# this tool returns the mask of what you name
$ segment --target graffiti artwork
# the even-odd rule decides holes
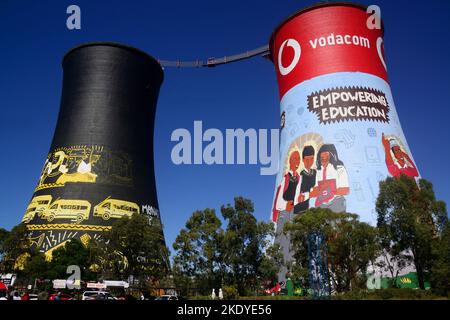
[[[64,83],[59,114],[53,139],[38,182],[22,220],[29,230],[32,244],[48,255],[54,250],[72,239],[78,239],[86,246],[91,239],[100,239],[105,232],[110,232],[112,223],[121,217],[130,217],[134,214],[145,214],[149,220],[160,219],[153,166],[153,129],[157,98],[164,73],[156,60],[137,49],[113,43],[89,43],[70,50],[63,59]]]
[[[50,154],[44,165],[36,191],[48,188],[58,187],[62,187],[67,183],[78,183],[76,182],[89,183],[102,182],[112,184],[132,185],[132,162],[129,155],[122,153],[113,152],[102,146],[76,146],[67,148],[60,148]]]
[[[125,216],[130,217],[135,213],[138,214],[140,213],[140,207],[135,203],[130,202],[116,199],[110,199],[109,197],[94,207],[94,216],[99,216],[103,218],[101,219],[108,220],[111,218],[121,218]]]
[[[80,223],[84,220],[88,220],[91,207],[90,203],[85,200],[62,200],[60,199],[56,200],[43,210],[40,218],[46,220],[51,223],[55,219],[67,219],[71,221],[76,223]]]
[[[389,137],[385,136],[383,132],[382,138],[382,142],[385,154],[385,159],[387,168],[390,174],[395,177],[399,177],[402,173],[410,177],[418,177],[419,175],[418,171],[413,161],[406,151],[405,152],[406,148],[403,144],[399,138],[393,135]]]
[[[366,25],[367,14],[363,6],[351,4],[325,3],[299,12],[289,18],[276,29],[270,41],[271,56],[277,73],[280,97],[280,112],[284,126],[280,133],[280,160],[281,166],[277,176],[272,212],[272,220],[276,226],[276,242],[280,244],[287,265],[292,259],[289,233],[283,232],[284,224],[310,208],[325,208],[333,211],[358,213],[362,221],[375,223],[375,204],[379,189],[379,181],[389,176],[399,177],[401,173],[418,179],[419,174],[403,133],[389,86],[385,64],[382,29],[368,29]],[[279,273],[279,281],[285,281],[286,268]]]

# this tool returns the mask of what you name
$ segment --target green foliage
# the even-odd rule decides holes
[[[223,295],[224,299],[229,300],[235,300],[239,298],[239,292],[236,286],[234,285],[230,286],[224,286],[223,289]]]
[[[380,191],[376,205],[378,216],[377,224],[380,231],[381,243],[384,250],[398,260],[411,258],[417,271],[420,288],[424,289],[424,284],[426,276],[431,270],[433,262],[432,248],[438,234],[443,230],[447,215],[445,204],[436,200],[431,182],[421,179],[418,186],[415,180],[403,175],[399,178],[388,178],[380,183]],[[410,251],[410,257],[407,256]]]
[[[377,242],[377,230],[366,223],[360,222],[354,219],[340,221],[336,225],[336,234],[329,239],[328,246],[328,262],[330,266],[330,271],[336,276],[332,277],[338,290],[347,290],[366,286],[366,270],[369,263],[375,260],[379,252],[379,246]]]
[[[183,294],[187,295],[193,281],[197,287],[201,288],[200,293],[207,294],[210,288],[221,285],[221,280],[223,276],[223,259],[221,247],[223,242],[224,232],[221,228],[221,222],[213,209],[204,209],[206,210],[194,212],[186,223],[186,228],[182,229],[174,242],[173,247],[176,252],[174,259],[174,272],[175,282],[178,287],[182,288]]]
[[[258,222],[253,214],[254,210],[253,203],[249,200],[237,196],[233,206],[221,206],[222,218],[227,222],[226,230],[222,230],[220,220],[212,209],[194,212],[178,235],[173,246],[176,252],[174,259],[174,279],[177,287],[181,288],[183,293],[188,295],[191,289],[208,296],[212,288],[218,288],[224,285],[237,287],[238,292],[242,295],[253,290],[259,286],[260,282],[272,281],[278,271],[281,259],[278,251],[269,246],[269,237],[273,235],[273,228],[271,224]]]
[[[448,220],[439,238],[434,242],[433,251],[433,260],[431,269],[430,282],[431,288],[434,293],[444,296],[450,296],[450,223]]]
[[[234,198],[234,206],[227,205],[221,207],[221,212],[224,219],[228,222],[224,237],[223,248],[224,261],[227,269],[226,280],[227,284],[236,286],[240,295],[245,295],[258,287],[258,272],[264,256],[264,249],[268,247],[270,241],[269,237],[273,235],[273,228],[272,224],[257,221],[253,214],[254,210],[254,205],[250,200],[239,197]]]
[[[0,256],[4,253],[3,244],[7,237],[8,237],[9,233],[8,231],[2,228],[0,228]]]
[[[22,276],[26,278],[29,283],[33,283],[34,279],[38,278],[41,279],[54,279],[58,278],[58,273],[53,269],[51,264],[47,261],[43,253],[37,253],[28,260],[22,273]]]
[[[91,240],[87,248],[78,240],[68,241],[65,245],[53,251],[51,262],[47,261],[44,255],[36,250],[31,244],[29,238],[29,233],[25,225],[21,224],[15,227],[10,232],[0,229],[0,272],[12,272],[17,261],[21,261],[20,268],[16,268],[19,282],[26,284],[33,283],[34,279],[45,279],[68,278],[66,271],[69,265],[76,265],[80,267],[82,279],[86,281],[109,278],[126,279],[132,274],[142,284],[148,281],[159,280],[166,276],[169,267],[168,262],[168,251],[165,246],[160,223],[150,223],[147,217],[140,215],[134,215],[130,218],[120,219],[113,224],[111,232],[107,233],[102,240]]]
[[[278,295],[273,295],[275,296],[267,295],[261,295],[257,296],[251,296],[239,297],[238,300],[309,300],[309,298],[305,296],[298,296]]]
[[[426,300],[439,299],[439,297],[434,295],[431,291],[427,290],[423,290],[403,288],[402,289],[394,288],[387,289],[381,289],[372,291],[366,290],[354,290],[336,295],[332,297],[335,300]]]
[[[312,233],[317,232],[323,235],[327,244],[326,253],[332,281],[338,292],[346,291],[352,289],[365,286],[365,279],[360,275],[364,275],[368,264],[376,258],[379,252],[379,246],[377,242],[377,230],[366,223],[358,221],[358,215],[347,213],[335,213],[328,209],[314,208],[296,217],[292,223],[286,224],[285,230],[291,232],[291,236],[294,254],[296,261],[293,272],[293,279],[300,282],[302,286],[308,287],[308,236]]]
[[[145,283],[173,286],[182,290],[181,295],[210,299],[211,288],[223,288],[224,299],[236,299],[254,294],[263,287],[267,288],[275,284],[277,275],[283,262],[280,247],[271,243],[274,233],[272,223],[258,222],[254,215],[254,205],[250,200],[237,196],[233,205],[221,206],[222,221],[212,209],[195,211],[180,231],[173,245],[175,252],[174,263],[172,271],[173,279],[168,277],[168,251],[165,245],[160,223],[150,223],[144,215],[134,215],[130,218],[118,219],[102,240],[91,240],[87,248],[76,239],[53,251],[53,258],[50,263],[41,252],[30,246],[29,233],[25,225],[21,224],[8,231],[0,228],[0,272],[12,272],[15,267],[22,284],[30,284],[37,278],[43,279],[67,278],[66,270],[69,265],[80,265],[83,280],[98,280],[110,278],[127,280],[131,274],[141,286]],[[380,192],[376,205],[378,217],[376,228],[359,221],[358,215],[349,213],[335,213],[327,209],[313,208],[294,218],[293,222],[286,224],[284,232],[290,232],[295,262],[288,266],[290,277],[303,288],[309,288],[308,255],[308,236],[314,232],[322,234],[327,244],[325,249],[332,286],[338,293],[332,299],[434,299],[436,295],[450,296],[450,224],[444,202],[436,200],[432,184],[425,180],[419,180],[418,186],[414,179],[402,176],[398,178],[389,178],[380,183]],[[423,289],[425,280],[430,280],[432,291],[391,288],[371,291],[366,290],[366,269],[377,257],[378,265],[391,272],[392,286],[396,285],[397,270],[413,262],[417,272],[419,284]],[[21,268],[17,268],[17,260],[23,261]]]
[[[70,241],[60,248],[56,249],[53,253],[53,258],[51,262],[47,261],[44,254],[37,251],[35,247],[30,246],[30,241],[28,237],[28,230],[24,224],[20,224],[7,233],[2,232],[1,249],[4,254],[1,264],[3,272],[11,272],[13,269],[18,274],[19,280],[26,284],[33,283],[35,278],[46,279],[67,278],[66,270],[68,265],[79,265],[86,274],[88,270],[83,270],[84,267],[87,263],[89,254],[87,249],[79,241],[75,240]],[[21,261],[19,269],[16,261]]]
[[[258,273],[263,283],[264,287],[270,287],[274,285],[277,281],[277,275],[283,263],[283,259],[281,251],[279,244],[274,244],[267,248],[266,252],[263,256],[260,264],[258,268]]]
[[[50,269],[54,272],[54,276],[49,278],[53,279],[56,278],[63,279],[68,277],[67,271],[67,267],[71,265],[76,265],[80,267],[81,271],[81,275],[84,280],[94,280],[95,276],[89,269],[91,262],[91,257],[89,249],[84,246],[79,240],[73,239],[65,244],[65,245],[53,251],[52,255],[52,259],[50,263]]]
[[[93,242],[90,247],[94,256],[94,263],[98,266],[100,274],[104,277],[110,276],[120,279],[127,279],[131,275],[142,284],[147,280],[152,281],[156,279],[160,279],[166,275],[168,270],[168,251],[165,246],[161,226],[159,223],[150,224],[146,216],[135,214],[131,218],[125,217],[120,219],[113,224],[110,232],[106,234],[103,241]]]
[[[22,223],[12,228],[10,232],[5,232],[4,228],[1,233],[1,237],[0,242],[1,247],[0,254],[2,258],[0,265],[0,272],[10,272],[13,270],[18,271],[16,267],[16,260],[20,257],[26,255],[30,255],[34,254],[34,250],[30,248],[30,241],[28,237],[28,231],[25,224]]]
[[[72,265],[76,265],[80,267],[83,280],[96,280],[96,275],[89,270],[91,259],[90,250],[84,247],[80,241],[74,239],[69,241],[59,248],[53,251],[51,261],[48,261],[43,253],[30,250],[30,255],[26,261],[24,269],[18,272],[23,283],[30,284],[34,282],[34,279],[63,279],[69,276],[66,271],[68,266]]]
[[[2,228],[0,228],[0,273],[2,270],[3,272],[5,267],[4,264],[4,259],[7,252],[6,253],[6,248],[4,247],[4,243],[6,239],[7,239],[9,235],[9,231],[6,230]]]

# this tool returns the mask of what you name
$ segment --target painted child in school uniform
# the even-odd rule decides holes
[[[280,184],[277,189],[274,203],[273,216],[273,221],[277,222],[280,213],[284,211],[291,212],[294,208],[294,203],[296,190],[298,185],[300,181],[300,176],[297,171],[300,164],[300,155],[298,151],[295,151],[291,153],[289,160],[289,169],[282,179]]]
[[[274,202],[273,215],[272,219],[276,224],[276,228],[275,243],[280,245],[283,257],[286,263],[283,264],[278,275],[278,281],[285,283],[286,281],[286,275],[288,271],[286,267],[287,263],[293,260],[293,253],[291,247],[290,235],[288,232],[284,232],[284,225],[288,222],[292,221],[293,216],[295,195],[297,187],[300,182],[300,176],[297,171],[300,164],[300,154],[298,151],[294,151],[290,154],[289,161],[289,169],[284,176],[277,190]]]
[[[347,171],[343,163],[339,158],[335,146],[332,144],[323,144],[319,150],[317,160],[316,186],[313,189],[309,194],[309,198],[316,198],[315,205],[317,207],[330,209],[334,212],[346,212],[346,201],[344,196],[348,195],[350,191]]]
[[[294,207],[294,214],[302,213],[310,208],[309,200],[309,192],[312,190],[316,183],[316,175],[317,171],[311,167],[314,165],[314,158],[315,152],[314,147],[310,146],[304,146],[302,153],[302,158],[304,169],[300,173],[301,179],[301,183],[298,184],[295,198]]]

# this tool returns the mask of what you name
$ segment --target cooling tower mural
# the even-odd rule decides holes
[[[158,62],[146,54],[133,48],[111,43],[91,43],[73,49],[65,55],[63,62],[64,76],[60,111],[50,151],[44,165],[36,188],[22,221],[27,225],[33,242],[41,251],[49,253],[69,240],[77,237],[86,245],[90,239],[99,237],[111,229],[111,225],[116,219],[136,213],[148,215],[149,220],[160,219],[155,184],[153,161],[153,132],[156,104],[160,86],[163,80],[163,72]]]
[[[280,170],[277,176],[272,215],[272,219],[277,225],[276,241],[281,244],[286,261],[290,261],[289,236],[282,233],[284,223],[291,220],[293,216],[313,207],[328,208],[336,212],[346,211],[359,214],[363,221],[374,223],[376,219],[375,204],[379,189],[379,181],[389,176],[398,176],[402,173],[412,177],[419,177],[418,171],[403,133],[393,100],[387,76],[383,42],[383,29],[369,29],[366,24],[368,16],[366,8],[358,5],[329,3],[305,9],[287,19],[272,35],[270,46],[279,84],[281,121],[280,148]],[[284,280],[285,269],[279,277]]]

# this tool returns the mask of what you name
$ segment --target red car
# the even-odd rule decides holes
[[[265,292],[267,294],[276,294],[280,293],[281,289],[282,283],[277,283],[276,286],[270,289],[266,289]]]
[[[70,295],[66,294],[63,293],[59,294],[59,299],[57,298],[58,294],[59,293],[55,293],[51,295],[50,295],[48,299],[49,300],[73,300],[73,299]]]

